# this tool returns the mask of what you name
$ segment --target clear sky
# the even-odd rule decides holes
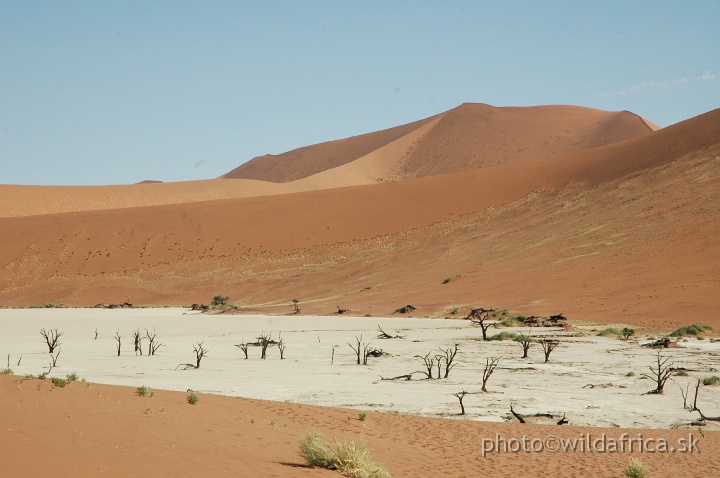
[[[440,113],[468,101],[500,106],[570,104],[613,111],[630,110],[663,127],[720,107],[720,0],[694,1],[449,1],[186,1],[122,0],[50,1],[0,0],[0,183],[70,185],[121,184],[151,179],[170,181],[214,178],[256,156],[384,129]]]

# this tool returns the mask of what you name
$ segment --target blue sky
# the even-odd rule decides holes
[[[571,104],[613,111],[630,110],[663,127],[720,107],[720,1],[533,1],[461,2],[389,1],[82,1],[0,1],[0,183],[64,185],[122,184],[151,179],[170,181],[216,178],[255,156],[383,129],[434,115],[468,101],[500,106]]]

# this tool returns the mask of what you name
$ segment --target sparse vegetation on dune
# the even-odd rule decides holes
[[[341,442],[335,439],[334,448],[328,443],[323,435],[311,431],[300,442],[300,454],[305,460],[309,466],[337,471],[350,478],[389,478],[390,474],[384,467],[373,462],[365,440]]]
[[[689,336],[697,336],[703,333],[713,331],[712,327],[696,323],[688,326],[681,327],[670,333],[669,336],[674,337]]]

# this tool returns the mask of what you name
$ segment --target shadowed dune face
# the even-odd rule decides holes
[[[409,302],[419,307],[416,315],[446,314],[458,307],[488,305],[537,314],[564,313],[574,320],[630,323],[665,329],[698,321],[719,325],[717,285],[720,280],[720,204],[720,109],[653,133],[567,155],[390,182],[276,195],[125,209],[114,209],[0,219],[0,304],[15,306],[50,303],[80,306],[128,300],[147,305],[205,303],[215,294],[229,295],[233,303],[268,312],[289,312],[292,299],[300,299],[305,313],[328,314],[341,305],[361,314],[384,315]],[[620,115],[614,121],[642,121],[633,116]],[[423,125],[435,131],[444,119]]]

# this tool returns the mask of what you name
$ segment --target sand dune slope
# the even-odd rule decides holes
[[[337,305],[348,306],[362,313],[389,313],[407,302],[422,306],[418,314],[443,314],[459,306],[481,303],[539,313],[572,312],[578,319],[654,323],[664,327],[701,320],[718,323],[719,241],[720,109],[648,135],[568,155],[409,180],[281,195],[162,206],[0,219],[0,304],[27,305],[47,302],[80,305],[128,300],[146,304],[184,304],[207,301],[213,294],[226,293],[238,304],[285,312],[292,298],[302,299],[308,312],[331,313]],[[447,285],[439,284],[448,277],[457,277]]]
[[[345,440],[366,440],[376,461],[383,463],[393,477],[448,476],[511,476],[529,474],[534,477],[573,478],[579,476],[620,477],[631,455],[640,457],[654,476],[709,476],[720,467],[720,457],[716,452],[720,434],[708,431],[702,436],[695,430],[632,430],[629,436],[666,440],[674,445],[678,440],[694,436],[699,453],[582,453],[578,452],[490,453],[482,457],[482,439],[542,439],[550,435],[560,439],[573,439],[588,434],[618,439],[624,430],[509,424],[426,418],[391,414],[369,413],[365,421],[359,421],[357,411],[200,394],[197,405],[186,404],[186,393],[155,390],[155,397],[141,397],[131,388],[75,382],[64,388],[53,388],[49,382],[0,375],[0,394],[9,413],[0,413],[0,447],[3,451],[2,474],[9,478],[50,475],[56,477],[95,476],[117,477],[170,476],[332,477],[341,475],[329,470],[307,468],[298,454],[298,441],[310,431]]]

